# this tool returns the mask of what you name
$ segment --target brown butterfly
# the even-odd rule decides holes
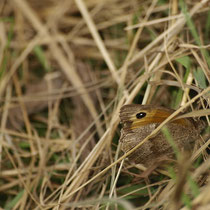
[[[175,111],[175,110],[167,108],[154,106],[155,105],[143,105],[132,104],[128,105],[125,105],[121,108],[120,113],[120,117],[123,127],[121,131],[121,135],[120,140],[122,143],[122,151],[127,152],[138,144],[154,130],[161,123]],[[174,151],[162,132],[161,131],[158,133],[143,144],[129,156],[129,159],[137,163],[141,163],[147,166],[153,165],[157,162],[166,159],[171,159],[174,155]],[[195,141],[199,138],[199,135],[205,124],[204,121],[198,120],[195,121],[193,118],[182,118],[180,119],[175,119],[167,123],[166,125],[171,135],[173,140],[176,144],[179,150],[185,150],[190,151],[193,149]]]

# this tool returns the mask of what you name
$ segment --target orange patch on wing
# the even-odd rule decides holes
[[[162,123],[168,117],[173,113],[168,111],[162,110],[154,110],[150,111],[146,110],[142,110],[143,113],[144,111],[147,115],[143,118],[141,119],[137,119],[136,116],[132,116],[131,119],[132,123],[130,129],[135,129],[140,127],[143,126],[153,123]],[[173,120],[170,122],[174,123],[179,124],[183,126],[190,126],[190,121],[186,119],[179,119],[177,120]]]

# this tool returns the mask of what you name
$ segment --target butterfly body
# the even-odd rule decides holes
[[[123,124],[123,128],[121,131],[121,135],[120,140],[122,143],[122,151],[127,152],[138,144],[146,138],[154,130],[168,117],[176,110],[174,110],[162,107],[158,107],[150,105],[138,105],[132,104],[130,105],[126,105],[121,108],[120,115],[121,123]],[[158,133],[143,144],[128,157],[136,163],[141,163],[147,166],[152,165],[156,162],[163,159],[168,158],[172,158],[174,155],[174,151],[162,132],[161,131]],[[195,121],[191,118],[185,118],[181,119],[175,119],[166,124],[167,127],[171,135],[173,140],[176,144],[180,150],[192,150],[195,141],[198,137],[200,132],[198,125],[199,121]]]

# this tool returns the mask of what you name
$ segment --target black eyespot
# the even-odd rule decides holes
[[[143,118],[147,115],[146,114],[145,112],[140,112],[136,114],[136,118],[139,119]]]

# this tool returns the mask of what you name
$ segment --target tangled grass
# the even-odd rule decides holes
[[[39,1],[31,0],[1,0],[0,5],[0,115],[1,119],[0,130],[0,205],[3,209],[144,209],[210,209],[209,156],[209,127],[204,130],[190,161],[185,159],[178,161],[178,167],[160,168],[156,170],[145,180],[139,176],[146,168],[142,165],[134,164],[127,159],[120,149],[119,137],[120,133],[119,116],[120,107],[124,104],[135,103],[160,105],[177,109],[177,113],[184,109],[193,116],[202,116],[209,126],[210,58],[209,54],[210,20],[210,0],[195,1],[133,0],[66,0],[62,1],[50,0]]]

